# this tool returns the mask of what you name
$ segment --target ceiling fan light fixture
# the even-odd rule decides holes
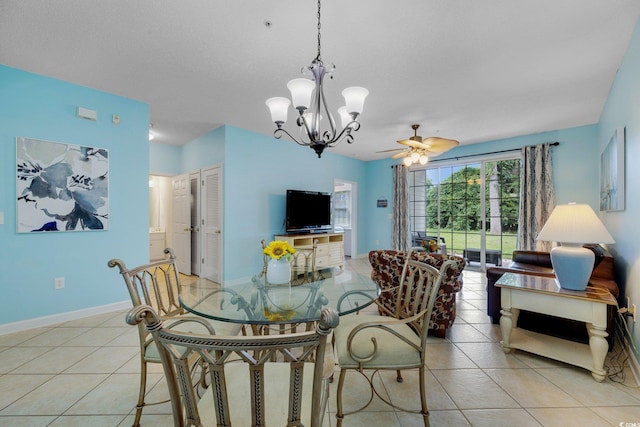
[[[410,157],[411,161],[414,163],[418,162],[420,158],[420,154],[419,153],[414,151],[414,152],[411,153],[409,157]]]
[[[407,156],[403,158],[403,163],[406,167],[410,167],[413,163],[413,162],[410,156]]]
[[[428,163],[429,159],[429,157],[425,155],[421,155],[419,159],[419,163],[422,165],[426,165]]]

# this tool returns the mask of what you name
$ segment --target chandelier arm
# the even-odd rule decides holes
[[[323,139],[335,140],[334,139],[337,133],[335,121],[332,114],[330,112],[324,94],[322,83],[320,83],[319,87],[320,95],[320,99],[324,108],[325,113],[328,118],[330,130],[324,132]],[[329,132],[329,139],[325,136]],[[320,109],[317,109],[318,113],[320,112]]]
[[[357,131],[360,126],[359,122],[353,120],[344,127],[339,134],[330,140],[325,140],[325,145],[332,147],[338,145],[344,138],[349,144],[353,143],[353,135],[350,133],[353,131]]]
[[[299,145],[303,146],[307,146],[312,145],[303,141],[302,142],[297,139],[293,136],[285,129],[281,127],[275,130],[273,134],[274,138],[279,139],[281,139],[283,133],[287,135],[291,140]]]
[[[305,115],[300,114],[298,118],[296,123],[301,129],[305,131],[307,137],[311,143],[315,141],[315,139],[312,135],[313,123],[311,128],[310,128],[308,123],[304,116]],[[308,145],[310,144],[304,143],[304,145]]]

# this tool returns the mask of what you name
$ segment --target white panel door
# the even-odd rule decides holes
[[[203,187],[201,192],[202,206],[202,236],[203,240],[202,257],[202,273],[201,277],[205,277],[216,282],[220,283],[222,278],[222,195],[222,170],[221,166],[216,166],[211,168],[202,170],[202,181]]]
[[[173,199],[173,237],[172,241],[173,249],[177,258],[177,265],[180,273],[191,275],[191,196],[189,174],[172,177]]]

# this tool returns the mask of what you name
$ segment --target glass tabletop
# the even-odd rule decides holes
[[[340,315],[352,313],[372,304],[379,296],[380,290],[374,281],[367,275],[346,271],[342,271],[337,274],[324,277],[317,281],[296,286],[267,284],[264,276],[256,276],[241,283],[222,285],[201,277],[195,281],[182,283],[179,298],[181,306],[191,313],[211,319],[244,324],[280,324],[309,322],[319,320],[323,307],[330,307]]]

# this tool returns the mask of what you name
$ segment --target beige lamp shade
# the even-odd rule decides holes
[[[538,236],[537,240],[560,242],[563,246],[555,247],[551,250],[550,257],[558,285],[563,288],[576,291],[583,291],[587,286],[594,267],[595,256],[591,250],[581,247],[585,243],[616,243],[593,210],[588,204],[569,204],[556,206]]]
[[[551,241],[565,243],[601,243],[608,244],[616,242],[606,229],[598,217],[590,206],[586,204],[569,203],[564,205],[557,205],[537,237],[537,240]]]

